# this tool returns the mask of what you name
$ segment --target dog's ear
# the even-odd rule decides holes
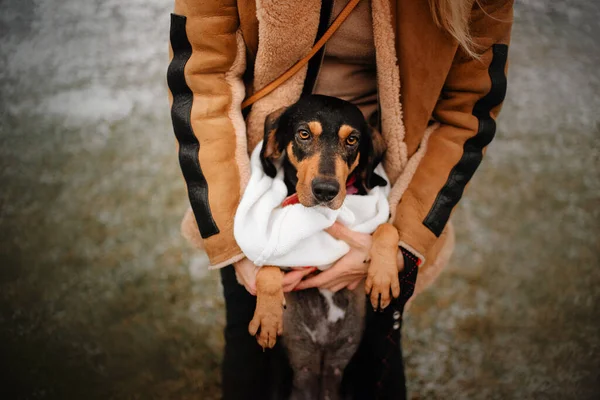
[[[384,179],[373,171],[383,159],[386,148],[385,142],[381,134],[375,129],[369,128],[369,134],[361,137],[360,154],[359,163],[355,172],[357,188],[361,194],[377,186],[384,186],[388,183]]]
[[[260,154],[261,163],[266,174],[272,178],[275,177],[277,171],[272,161],[281,157],[283,149],[277,138],[278,137],[277,133],[279,125],[279,121],[286,108],[285,106],[268,115],[265,120],[264,129],[264,138]]]

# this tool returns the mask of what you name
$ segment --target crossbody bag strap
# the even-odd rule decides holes
[[[350,0],[323,35],[311,49],[309,53],[276,79],[246,99],[242,103],[241,108],[244,109],[269,94],[286,81],[306,65],[309,61],[325,44],[346,19],[360,1],[361,0]]]

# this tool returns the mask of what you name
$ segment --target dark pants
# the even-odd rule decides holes
[[[256,298],[248,293],[245,288],[237,283],[233,266],[221,269],[226,307],[225,349],[222,373],[223,400],[286,399],[291,389],[292,371],[288,364],[284,350],[278,341],[274,349],[263,351],[254,338],[248,332],[248,325],[253,316],[256,303]],[[350,398],[356,400],[385,399],[406,399],[405,379],[401,347],[401,317],[404,305],[412,293],[417,272],[416,268],[406,268],[401,275],[402,295],[382,312],[375,313],[369,306],[367,314],[367,326],[362,340],[357,352],[344,372],[342,391]]]
[[[253,316],[256,304],[256,298],[247,292],[244,286],[238,284],[233,266],[229,266],[221,269],[221,274],[226,307],[225,348],[222,369],[222,391],[224,400],[233,400],[284,399],[288,397],[291,386],[292,372],[287,360],[279,339],[274,349],[264,351],[258,344],[255,338],[248,333],[248,326]]]

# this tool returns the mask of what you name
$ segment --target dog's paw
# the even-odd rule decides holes
[[[398,276],[398,270],[395,263],[388,263],[378,262],[374,259],[370,264],[365,284],[365,293],[370,296],[370,300],[374,310],[383,310],[391,303],[392,297],[397,298],[400,294],[400,286]]]
[[[249,325],[249,333],[257,338],[257,342],[263,349],[268,348],[274,348],[278,335],[283,334],[283,309],[285,306],[285,300],[283,290],[272,294],[257,294],[257,304],[253,318]]]
[[[399,235],[397,229],[391,224],[387,223],[379,226],[373,235],[373,242],[370,252],[371,261],[368,270],[365,286],[366,295],[370,295],[371,303],[375,311],[383,310],[391,303],[392,297],[397,298],[400,294],[400,286],[399,282],[397,260]]]

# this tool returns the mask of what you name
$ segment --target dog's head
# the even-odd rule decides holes
[[[355,185],[362,193],[376,186],[385,186],[385,180],[373,172],[382,159],[385,148],[382,136],[369,127],[358,107],[350,103],[334,97],[313,95],[304,97],[290,107],[278,110],[267,117],[263,144],[261,151],[261,160],[264,170],[269,176],[274,177],[277,172],[272,161],[285,155],[287,164],[296,170],[294,183],[300,204],[309,207],[320,204],[337,210],[342,204],[346,194],[346,183],[351,174],[356,177]]]

